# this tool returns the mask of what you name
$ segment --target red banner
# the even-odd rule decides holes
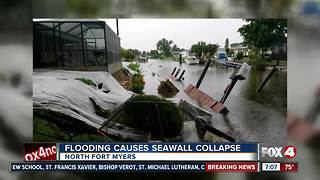
[[[206,163],[206,172],[258,172],[259,167],[258,162],[210,162]]]
[[[24,146],[24,160],[27,161],[41,161],[56,160],[56,143],[25,143]]]
[[[298,168],[298,163],[281,163],[280,166],[280,171],[283,172],[297,172]]]

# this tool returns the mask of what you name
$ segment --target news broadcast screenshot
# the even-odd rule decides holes
[[[275,179],[286,179],[294,177],[304,171],[309,173],[311,179],[318,177],[318,149],[320,100],[319,72],[319,56],[318,42],[320,3],[304,3],[296,6],[273,2],[271,10],[265,7],[267,1],[256,1],[260,4],[252,6],[242,10],[247,4],[229,2],[225,3],[207,0],[198,2],[186,0],[170,1],[108,1],[70,0],[66,1],[32,1],[31,15],[23,18],[19,9],[13,10],[25,25],[7,25],[20,31],[22,35],[12,36],[11,27],[6,30],[8,35],[2,39],[8,44],[0,47],[9,65],[1,65],[0,82],[4,87],[0,89],[0,111],[1,133],[0,179],[51,179],[67,178],[76,179],[94,179],[94,176],[114,178],[118,175],[127,178],[139,174],[150,175],[156,180],[156,175],[162,175],[162,179],[170,176],[175,178],[199,175],[208,179],[222,178],[255,179],[259,177]],[[12,38],[26,43],[21,45],[10,43]],[[312,20],[303,18],[307,12],[313,12]],[[145,11],[139,8],[150,9]]]
[[[54,19],[33,19],[33,142],[25,142],[22,162],[11,163],[11,172],[34,171],[82,171],[105,172],[197,172],[201,173],[224,172],[298,172],[298,164],[295,160],[298,148],[286,144],[286,119],[284,115],[286,111],[287,71],[287,19],[126,19],[122,18],[104,19]]]

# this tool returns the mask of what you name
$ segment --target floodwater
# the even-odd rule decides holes
[[[280,145],[286,142],[286,121],[285,117],[287,104],[287,72],[276,72],[265,86],[260,93],[256,93],[256,89],[270,70],[261,71],[251,70],[248,78],[242,81],[238,81],[225,103],[226,106],[230,112],[225,116],[211,111],[212,117],[211,122],[214,127],[236,138],[237,142],[260,142],[265,145]],[[205,66],[184,64],[180,65],[176,61],[150,59],[147,63],[140,64],[145,81],[145,94],[149,94],[158,95],[157,88],[161,80],[167,79],[175,67],[182,69],[177,77],[179,77],[182,70],[186,70],[183,81],[174,83],[180,91],[174,98],[182,98],[192,103],[196,103],[182,91],[190,84],[195,85]],[[200,89],[216,100],[220,100],[226,87],[231,81],[229,78],[234,70],[233,68],[217,67],[214,65],[208,69],[200,87]]]

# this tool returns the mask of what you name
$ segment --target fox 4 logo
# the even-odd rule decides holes
[[[283,147],[261,147],[261,156],[263,157],[267,157],[280,158],[285,157],[289,159],[296,157],[297,153],[297,151],[296,147],[292,146],[286,146],[283,150]]]

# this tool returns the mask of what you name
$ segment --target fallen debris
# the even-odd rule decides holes
[[[179,91],[171,82],[170,80],[164,80],[166,81],[161,81],[159,86],[158,87],[158,93],[162,96],[168,98],[170,98],[176,95]]]
[[[124,68],[122,68],[122,69],[112,74],[112,75],[121,85],[123,87],[128,90],[129,90],[129,83],[131,79],[132,75],[128,69]]]
[[[196,128],[198,139],[199,137],[198,141],[219,142],[235,142],[235,138],[227,134],[216,128],[211,125],[212,114],[201,108],[184,100],[181,100],[178,106],[183,113],[183,118],[184,116],[185,121],[193,121]]]
[[[216,112],[223,113],[221,114],[226,114],[229,112],[228,110],[223,104],[209,96],[205,93],[197,88],[190,84],[184,91],[186,94],[196,101],[202,106],[208,107]]]

